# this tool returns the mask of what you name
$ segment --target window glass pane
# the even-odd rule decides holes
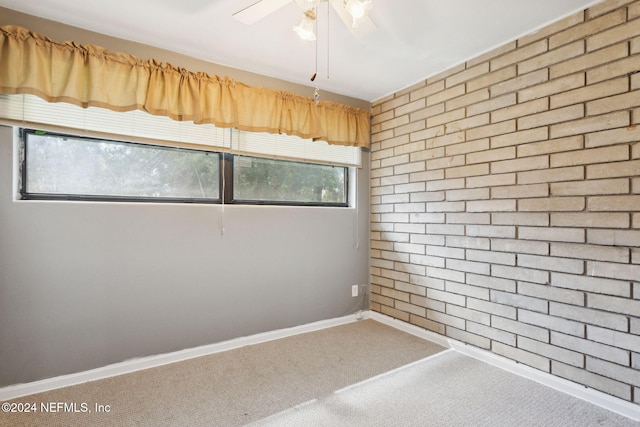
[[[87,196],[101,196],[130,198],[204,199],[211,200],[219,199],[219,153],[154,146],[49,134],[40,134],[28,132],[26,136],[26,181],[23,186],[26,193],[37,194]]]
[[[343,167],[321,165],[288,161],[236,156],[234,160],[234,200],[248,201],[335,204],[346,205],[347,201],[346,190],[347,168]]]

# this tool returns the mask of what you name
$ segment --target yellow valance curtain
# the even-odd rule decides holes
[[[190,71],[153,60],[142,60],[127,54],[112,52],[93,45],[82,46],[72,42],[59,43],[17,26],[0,26],[0,94],[29,94],[38,96],[49,102],[66,102],[83,107],[95,106],[117,111],[130,111],[136,109],[178,120],[192,121],[197,124],[209,123],[221,127],[231,127],[246,131],[280,133],[326,141],[331,144],[370,147],[370,111],[326,101],[315,105],[314,100],[287,92],[246,85],[228,78]]]

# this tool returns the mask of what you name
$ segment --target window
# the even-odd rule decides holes
[[[22,130],[24,149],[20,192],[23,199],[41,199],[112,201],[136,201],[214,203],[306,205],[319,206],[347,206],[348,171],[347,167],[262,158],[242,155],[93,138],[30,130]]]
[[[233,197],[235,202],[256,203],[266,203],[306,204],[347,206],[347,183],[348,173],[345,167],[311,164],[307,163],[239,156],[234,156],[233,171]]]
[[[334,145],[295,136],[242,131],[156,116],[140,111],[118,112],[94,107],[82,108],[62,102],[51,104],[33,95],[0,95],[0,123],[46,131],[24,130],[23,134],[26,156],[22,162],[21,196],[25,199],[46,199],[159,201],[205,203],[272,204],[325,206],[348,206],[349,168],[361,166],[361,150],[356,147]]]
[[[197,202],[211,203],[219,201],[220,155],[212,152],[164,147],[30,131],[26,131],[24,136],[25,146],[21,194],[24,199],[52,198],[94,200],[139,200]]]

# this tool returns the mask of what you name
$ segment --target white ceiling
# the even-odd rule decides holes
[[[239,22],[231,15],[253,4],[258,0],[0,0],[0,6],[101,33],[166,49],[223,65],[273,77],[368,101],[374,101],[561,18],[598,2],[593,0],[374,0],[370,16],[379,29],[362,40],[354,37],[327,3],[319,5],[317,53],[315,43],[301,41],[291,29],[301,21],[302,11],[293,1],[251,26]],[[316,70],[316,55],[318,76],[313,83],[309,80]]]

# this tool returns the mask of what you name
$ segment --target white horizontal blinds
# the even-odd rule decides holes
[[[285,134],[276,134],[240,131],[233,130],[232,150],[237,153],[270,158],[295,160],[309,162],[357,166],[361,166],[361,150],[355,147],[336,145],[331,145],[323,141],[315,141]]]
[[[324,142],[315,142],[294,136],[232,131],[208,124],[200,125],[185,121],[176,121],[164,116],[156,116],[142,111],[116,112],[106,109],[93,107],[83,108],[63,102],[49,103],[36,96],[28,95],[0,95],[0,121],[16,125],[73,133],[81,130],[84,134],[176,146],[185,146],[224,151],[231,149],[240,153],[265,157],[294,159],[299,161],[348,165],[360,165],[360,149],[356,147],[330,145]],[[237,142],[230,148],[230,132],[233,132],[232,139]]]
[[[139,139],[143,142],[151,142],[174,146],[196,146],[217,149],[225,147],[225,135],[230,131],[210,125],[194,125],[193,123],[176,121],[164,116],[155,116],[142,111],[116,112],[106,109],[93,107],[83,108],[63,102],[49,103],[36,96],[28,95],[0,95],[0,119],[24,126],[30,126],[54,130],[81,131],[85,134],[135,140]]]

